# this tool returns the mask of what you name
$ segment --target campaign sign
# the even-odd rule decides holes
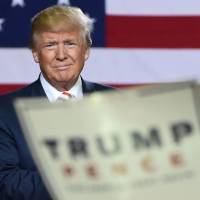
[[[162,84],[155,86],[104,93],[97,93],[77,102],[49,103],[42,99],[21,99],[16,102],[16,109],[26,138],[42,177],[52,197],[58,200],[103,200],[130,200],[134,199],[141,200],[167,200],[171,199],[182,200],[199,200],[200,192],[200,157],[199,92],[195,83],[179,83],[177,84]]]

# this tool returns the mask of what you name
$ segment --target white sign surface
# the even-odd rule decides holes
[[[191,83],[166,84],[138,89],[132,89],[110,93],[90,95],[80,102],[68,102],[51,104],[40,99],[22,99],[15,104],[25,135],[42,176],[53,198],[59,200],[81,200],[85,199],[90,200],[130,200],[134,199],[141,200],[167,200],[171,199],[184,200],[199,200],[200,192],[199,188],[200,182],[200,148],[199,105],[198,91],[196,85]]]

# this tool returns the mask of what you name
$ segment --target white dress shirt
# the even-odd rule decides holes
[[[48,99],[50,102],[54,102],[58,99],[62,92],[59,91],[55,88],[46,80],[42,74],[40,76],[40,80],[43,88],[46,94]],[[74,98],[78,100],[83,98],[82,83],[80,76],[79,77],[77,81],[73,87],[68,91],[66,92],[69,92]]]

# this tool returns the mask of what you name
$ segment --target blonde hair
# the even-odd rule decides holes
[[[37,14],[32,18],[32,28],[30,42],[30,47],[33,49],[35,46],[37,34],[38,36],[40,33],[49,31],[52,32],[56,32],[65,31],[70,32],[78,29],[83,37],[84,41],[89,48],[92,44],[91,33],[93,29],[93,26],[94,20],[83,13],[80,8],[76,7],[68,6],[55,5],[47,8],[43,10]]]

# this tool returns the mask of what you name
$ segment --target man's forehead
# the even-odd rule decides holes
[[[48,32],[43,32],[40,34],[41,38],[45,40],[48,39],[60,39],[58,38],[67,39],[80,39],[80,33],[76,31],[68,32],[56,32],[46,31]]]

